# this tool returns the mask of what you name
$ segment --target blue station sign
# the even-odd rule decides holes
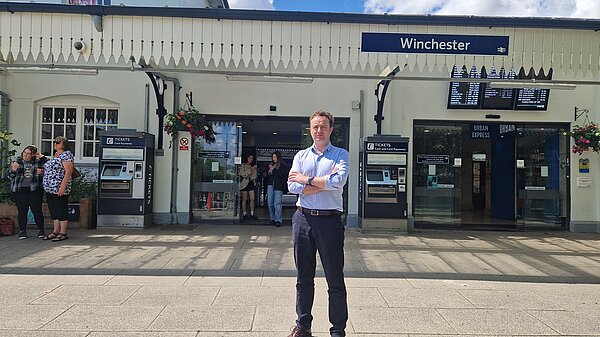
[[[389,33],[378,33],[362,32],[361,52],[409,53],[450,54],[491,55],[508,55],[509,43],[509,36],[461,35],[425,34]]]

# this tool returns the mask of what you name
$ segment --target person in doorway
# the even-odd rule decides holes
[[[267,194],[270,217],[270,223],[280,228],[282,221],[282,201],[283,193],[286,188],[287,180],[287,171],[282,159],[282,155],[280,151],[276,151],[272,153],[272,161],[267,168]]]
[[[296,323],[288,337],[311,337],[312,311],[314,296],[314,280],[316,268],[316,253],[319,253],[328,286],[330,333],[332,337],[344,337],[348,318],[347,295],[343,274],[344,260],[344,226],[341,219],[343,211],[343,188],[347,181],[349,170],[349,154],[347,150],[333,146],[329,141],[333,130],[334,117],[326,111],[316,111],[310,117],[310,130],[313,141],[312,146],[299,152],[295,155],[288,179],[288,187],[291,192],[299,195],[297,209],[292,218],[292,234],[294,245],[294,255],[297,272],[296,295],[296,308],[297,318]]]
[[[58,136],[54,139],[54,148],[55,152],[54,157],[45,163],[44,168],[43,186],[47,194],[47,201],[53,223],[53,232],[45,236],[44,240],[60,241],[68,239],[68,198],[71,186],[71,178],[74,167],[74,157],[70,150],[69,142],[67,138]]]
[[[240,189],[242,197],[242,203],[243,219],[258,219],[254,213],[255,207],[255,193],[257,176],[257,169],[253,154],[248,154],[245,161],[240,168],[240,175],[241,179],[240,184]],[[249,207],[250,214],[247,213]]]
[[[43,189],[42,184],[44,172],[43,165],[47,159],[42,155],[37,152],[37,147],[31,145],[25,147],[19,157],[9,165],[7,175],[11,182],[11,191],[18,210],[19,239],[27,239],[27,217],[30,208],[32,212],[38,229],[38,237],[42,238],[45,236],[44,227],[44,218],[42,210]]]

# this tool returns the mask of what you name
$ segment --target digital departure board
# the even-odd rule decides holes
[[[451,78],[466,78],[481,79],[482,82],[450,82],[447,109],[475,109],[498,110],[547,110],[549,98],[549,89],[525,88],[490,88],[489,83],[484,83],[486,79],[492,79],[507,80],[502,82],[508,82],[512,80],[526,79],[552,80],[553,68],[549,70],[546,76],[542,67],[537,75],[532,67],[526,74],[524,68],[520,68],[518,75],[514,68],[506,69],[503,65],[498,71],[492,66],[489,71],[483,66],[480,73],[474,65],[469,71],[465,65],[460,69],[455,65],[452,70]]]
[[[488,83],[482,85],[483,89],[481,108],[483,109],[504,110],[511,110],[514,108],[515,100],[515,89],[497,88],[490,88]],[[514,80],[516,76],[515,68],[511,68],[507,74],[506,69],[502,66],[498,72],[492,65],[489,74],[484,66],[482,69],[481,74],[481,78],[498,79]]]
[[[540,110],[544,111],[547,110],[549,98],[549,89],[524,88],[516,89],[516,95],[515,110]],[[552,80],[553,69],[549,69],[548,75],[544,75],[543,68],[537,76],[534,73],[533,67],[531,68],[529,74],[525,75],[523,67],[518,75],[519,79],[530,79],[534,78],[544,80]]]
[[[448,109],[477,109],[480,107],[481,83],[475,82],[450,82],[448,102]],[[454,66],[452,73],[452,78],[479,78],[480,74],[474,65],[469,72],[465,65],[459,70],[457,66]]]

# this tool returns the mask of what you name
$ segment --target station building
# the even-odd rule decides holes
[[[156,135],[153,175],[153,222],[159,224],[185,224],[193,222],[246,223],[241,219],[237,175],[241,159],[251,152],[258,160],[259,170],[269,162],[271,153],[279,150],[289,164],[296,151],[311,144],[307,116],[321,108],[336,116],[334,143],[349,150],[352,160],[345,201],[347,226],[360,226],[359,153],[361,138],[377,133],[376,115],[379,111],[381,134],[406,136],[409,141],[406,184],[407,219],[398,229],[429,228],[477,228],[600,232],[598,153],[591,151],[572,153],[573,139],[568,135],[575,125],[588,125],[599,119],[600,20],[447,16],[381,15],[234,10],[222,2],[214,8],[148,8],[113,6],[78,6],[20,3],[0,3],[0,90],[2,94],[2,117],[19,142],[36,144],[49,154],[53,137],[64,136],[72,140],[76,165],[102,175],[99,159],[101,130],[132,129]],[[216,131],[216,143],[209,144],[182,133],[174,140],[161,129],[159,94],[167,114],[194,107]],[[260,178],[257,191],[257,215],[268,222],[264,184]],[[294,210],[295,195],[284,195],[285,215],[288,219]]]

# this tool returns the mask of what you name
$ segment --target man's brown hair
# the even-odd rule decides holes
[[[332,114],[326,111],[322,110],[317,110],[310,116],[309,121],[312,121],[312,119],[319,116],[323,116],[327,118],[329,122],[329,126],[332,127],[333,127],[334,122],[334,118]]]

